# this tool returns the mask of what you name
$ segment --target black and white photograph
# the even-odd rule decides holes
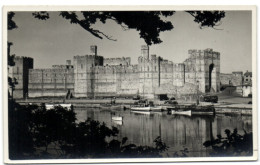
[[[257,160],[257,108],[256,60],[256,7],[252,6],[184,7],[171,6],[165,7],[154,6],[132,7],[56,7],[33,7],[5,6],[3,12],[4,37],[3,44],[3,66],[5,86],[3,90],[4,105],[4,128],[5,162],[10,163],[30,161],[36,163],[47,161],[51,163],[68,161],[81,163],[86,162],[159,162],[192,161]]]

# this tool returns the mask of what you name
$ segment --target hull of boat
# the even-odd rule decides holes
[[[162,107],[132,107],[129,109],[136,111],[161,111]]]
[[[187,111],[191,110],[192,115],[214,115],[215,111],[214,107],[208,106],[185,106],[187,107],[183,106],[171,106],[167,107],[168,112],[175,111]]]
[[[187,110],[181,111],[172,110],[171,113],[175,115],[184,115],[191,116],[192,112],[191,114],[191,110]]]
[[[151,113],[151,111],[130,111],[133,113],[146,115],[150,115]]]
[[[136,111],[151,111],[151,107],[132,107],[129,109]]]
[[[123,119],[123,117],[117,116],[113,117],[112,116],[112,120],[117,121],[122,121]]]

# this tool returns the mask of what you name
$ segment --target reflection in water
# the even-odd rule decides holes
[[[119,138],[128,137],[128,143],[133,143],[139,145],[154,145],[153,141],[157,136],[161,136],[162,140],[170,147],[165,154],[172,156],[174,152],[178,152],[184,148],[188,148],[188,156],[197,156],[201,157],[205,156],[209,156],[210,148],[206,148],[203,146],[203,142],[210,140],[220,134],[224,135],[224,130],[227,129],[233,130],[234,128],[238,128],[238,133],[243,133],[243,129],[248,132],[252,131],[252,116],[231,115],[227,116],[228,115],[204,116],[192,116],[168,115],[165,113],[161,113],[141,114],[130,112],[129,110],[123,111],[104,111],[97,109],[76,109],[75,112],[76,112],[78,121],[85,121],[88,117],[101,122],[105,122],[108,127],[114,126],[119,129]],[[123,116],[123,121],[119,123],[112,120],[113,116]]]

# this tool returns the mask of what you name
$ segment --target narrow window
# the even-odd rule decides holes
[[[83,69],[83,64],[81,64],[81,69]]]

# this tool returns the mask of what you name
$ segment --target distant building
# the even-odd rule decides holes
[[[183,63],[177,64],[155,55],[150,55],[149,47],[145,45],[141,47],[141,55],[138,59],[138,64],[132,66],[130,57],[114,58],[105,58],[97,54],[97,46],[90,46],[91,54],[82,56],[74,56],[72,65],[68,60],[66,65],[55,65],[51,68],[45,69],[33,69],[32,67],[28,67],[29,72],[24,73],[22,74],[27,74],[28,80],[27,88],[29,97],[86,97],[90,98],[101,97],[108,97],[112,96],[123,97],[133,96],[138,94],[147,98],[154,98],[160,95],[178,96],[180,95],[213,92],[219,92],[220,88],[220,53],[216,52],[211,49],[199,50],[188,50],[189,56]],[[18,63],[19,68],[20,63]]]
[[[238,86],[243,84],[243,72],[239,71],[240,72],[224,73],[220,73],[220,78],[221,86]]]
[[[248,72],[248,70],[244,75],[244,85],[252,85],[252,72]]]
[[[231,74],[224,74],[222,73],[220,74],[221,90],[223,90],[228,87],[236,87],[235,92],[241,96],[246,97],[252,95],[252,72],[248,72],[248,71],[244,74],[240,71],[236,72],[232,72]]]

